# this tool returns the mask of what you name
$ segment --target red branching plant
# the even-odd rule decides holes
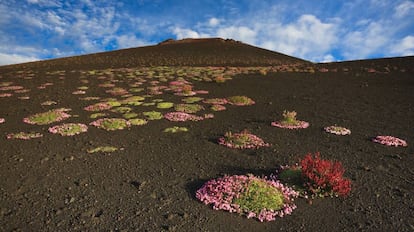
[[[316,153],[314,158],[311,154],[307,154],[300,162],[302,172],[302,176],[304,179],[305,187],[308,188],[311,193],[324,196],[341,196],[343,197],[348,195],[351,189],[351,181],[343,177],[345,170],[340,162],[333,162],[329,160],[324,160],[320,158],[320,154]]]

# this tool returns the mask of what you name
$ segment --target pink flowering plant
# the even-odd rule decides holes
[[[196,197],[202,202],[207,205],[212,205],[214,210],[223,210],[244,215],[248,218],[256,218],[261,222],[274,220],[278,217],[282,217],[291,214],[296,207],[293,201],[299,194],[292,189],[283,185],[279,181],[256,177],[252,175],[233,175],[207,181],[196,193]]]
[[[89,111],[100,111],[107,110],[113,107],[112,105],[107,102],[102,102],[94,104],[84,107],[84,110]]]
[[[5,119],[4,118],[0,118],[0,124],[4,123],[5,121]]]
[[[130,122],[124,119],[120,118],[104,118],[93,121],[89,124],[108,131],[122,130],[131,126]]]
[[[245,149],[257,149],[261,147],[268,147],[271,145],[267,143],[266,143],[260,138],[256,135],[252,134],[246,130],[241,131],[243,132],[238,133],[226,132],[224,136],[224,137],[219,138],[218,143],[222,145],[226,146],[230,148]]]
[[[283,117],[284,118],[280,121],[276,121],[271,123],[272,126],[281,128],[292,129],[300,129],[309,127],[309,123],[304,121],[297,120],[296,117],[297,113],[294,111],[287,111],[285,110],[282,115]]]
[[[45,125],[64,120],[72,116],[66,113],[66,112],[71,110],[65,108],[61,108],[59,109],[52,110],[42,113],[40,113],[29,116],[23,119],[23,122],[30,124],[43,125]]]
[[[204,110],[204,107],[198,104],[176,104],[174,107],[176,111],[180,112],[191,113],[197,113],[199,111]]]
[[[344,127],[336,126],[327,126],[329,127],[325,127],[324,130],[326,132],[338,135],[350,135],[351,133],[352,132],[348,129]]]
[[[164,118],[170,121],[176,122],[193,121],[200,121],[204,119],[204,117],[199,116],[182,112],[169,112],[164,115]]]
[[[32,132],[19,132],[17,133],[11,133],[6,135],[6,138],[9,139],[14,139],[29,140],[35,138],[39,138],[44,136],[40,133]]]
[[[396,147],[401,146],[405,147],[408,145],[406,141],[402,139],[396,137],[390,136],[379,135],[372,139],[373,142],[382,144],[388,146],[394,146]]]
[[[55,134],[59,134],[63,136],[71,136],[86,132],[87,132],[88,128],[87,125],[80,123],[67,123],[63,124],[51,127],[47,130],[51,133]]]

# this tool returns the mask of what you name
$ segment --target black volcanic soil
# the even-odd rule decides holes
[[[88,123],[92,121],[82,108],[92,102],[80,101],[78,97],[93,96],[110,97],[99,87],[97,78],[91,78],[84,84],[81,70],[90,71],[105,64],[90,65],[88,58],[73,64],[64,59],[20,65],[0,67],[1,83],[10,81],[32,91],[0,98],[0,117],[7,121],[0,125],[0,231],[414,231],[414,225],[414,148],[414,98],[413,57],[400,58],[312,65],[314,73],[299,71],[240,74],[225,83],[191,81],[195,89],[210,91],[206,98],[246,95],[257,103],[252,106],[239,107],[227,105],[227,110],[214,113],[216,118],[197,122],[170,122],[164,119],[124,130],[109,132],[90,126],[88,132],[71,137],[64,137],[46,132],[48,126],[27,125],[21,120],[29,115],[61,107],[72,107],[71,115],[79,115],[63,121]],[[351,194],[348,198],[316,199],[311,205],[301,198],[296,201],[298,208],[290,215],[272,222],[263,223],[234,214],[214,210],[195,199],[195,192],[206,180],[229,174],[270,174],[278,165],[293,164],[309,152],[320,152],[323,158],[341,161],[346,170],[345,176],[353,181]],[[273,146],[254,150],[233,150],[217,144],[216,140],[227,131],[237,132],[246,128]],[[296,131],[280,129],[270,126],[271,121],[278,120],[284,109],[298,111],[298,119],[310,122],[310,128]],[[407,140],[408,147],[389,147],[371,142],[370,138],[378,135],[391,135]],[[6,139],[6,134],[21,131],[43,132],[44,137],[25,141]],[[352,129],[351,136],[336,136],[323,132],[321,128],[335,124]],[[87,154],[87,148],[110,144],[124,149],[116,152]],[[189,127],[189,132],[178,134],[165,134],[161,130],[175,125]],[[84,85],[89,86],[86,95],[72,95],[71,92]],[[164,94],[149,99],[161,98],[178,103],[179,99],[172,95]],[[116,83],[119,87],[128,83],[128,77],[118,74]],[[57,100],[57,106],[40,106],[46,100]],[[54,84],[44,89],[36,88],[47,81]],[[18,96],[30,96],[29,100],[20,100]],[[47,72],[54,70],[65,70],[61,73]],[[23,79],[33,73],[33,79]],[[325,67],[330,71],[317,71]],[[281,58],[282,64],[289,61]],[[150,106],[148,110],[159,110]],[[167,65],[161,62],[156,65]]]

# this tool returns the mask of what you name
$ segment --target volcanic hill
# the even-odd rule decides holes
[[[0,231],[253,231],[414,231],[414,194],[413,190],[414,170],[414,57],[403,57],[317,64],[231,40],[213,39],[166,40],[157,45],[27,63],[0,67]],[[349,196],[308,199],[298,197],[294,202],[297,206],[290,215],[263,223],[255,219],[213,208],[200,202],[196,193],[207,181],[229,175],[245,175],[251,173],[257,176],[274,174],[280,166],[296,165],[307,153],[319,153],[323,159],[341,162],[344,176],[352,182]],[[266,146],[255,149],[234,149],[220,144],[221,138],[246,130],[263,140]],[[297,112],[297,119],[308,122],[309,128],[293,130],[272,126],[273,122],[281,120],[285,110]],[[394,136],[406,141],[408,146],[392,147],[373,142],[373,138],[379,135]],[[325,132],[324,128],[334,125],[347,128],[352,134],[342,136]]]

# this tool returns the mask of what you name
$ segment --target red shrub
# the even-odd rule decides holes
[[[315,194],[344,196],[348,195],[351,189],[351,181],[343,177],[345,170],[340,162],[334,162],[327,160],[320,159],[320,154],[316,153],[314,159],[311,154],[307,154],[301,161],[302,174],[306,184],[306,186],[311,192]]]

